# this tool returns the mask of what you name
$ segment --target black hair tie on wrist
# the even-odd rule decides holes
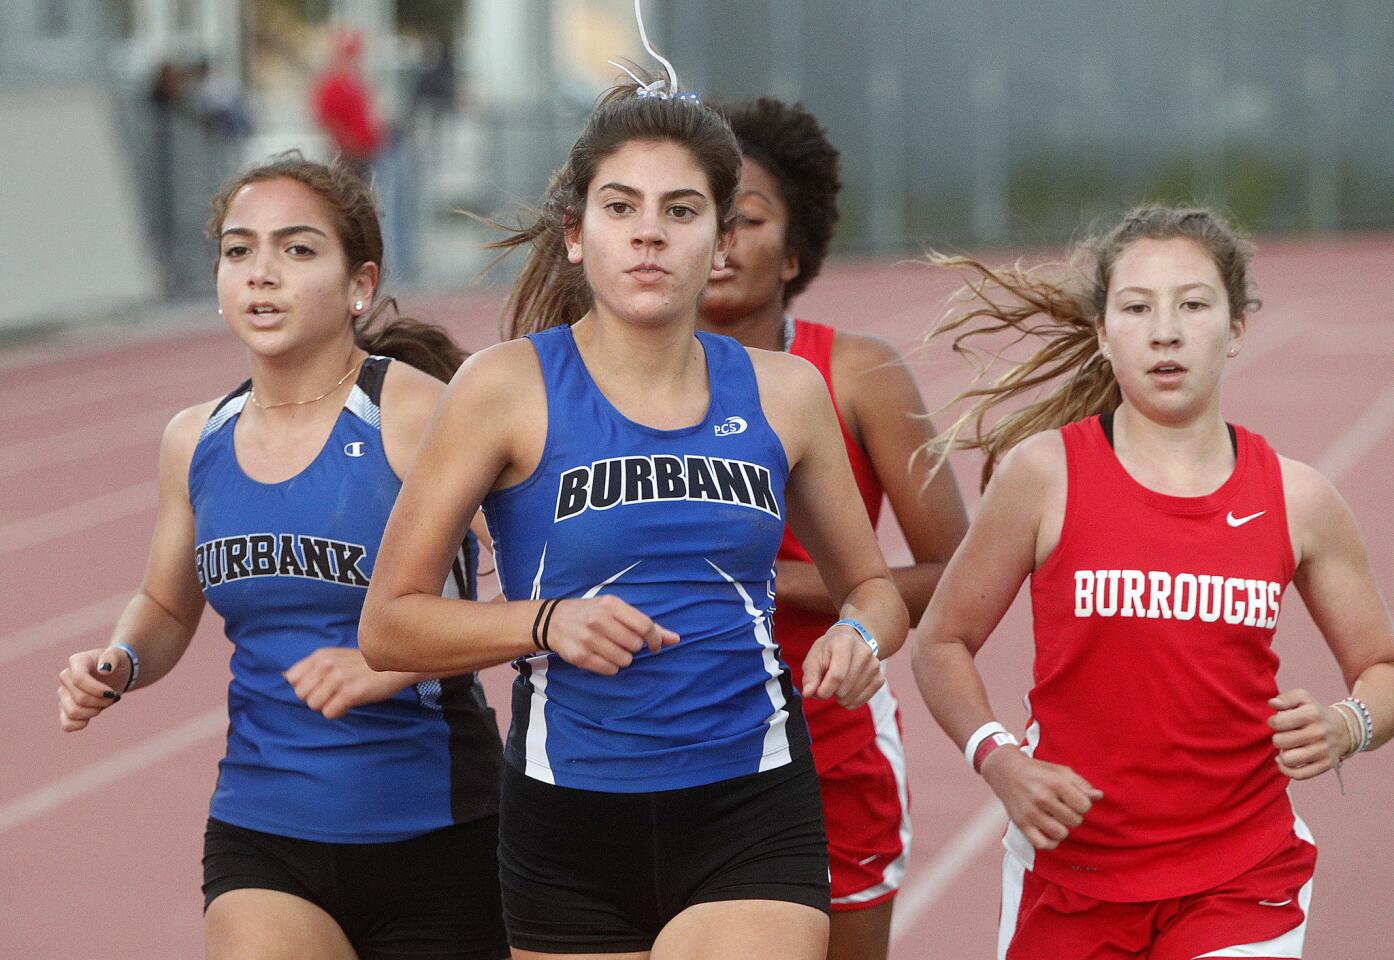
[[[545,598],[540,605],[532,627],[531,635],[535,648],[540,651],[544,650],[543,643],[540,637],[539,630],[543,617],[549,606],[553,601]]]
[[[541,638],[541,648],[548,652],[552,652],[548,639],[548,634],[552,617],[563,598],[558,598],[551,601],[551,605],[548,610],[546,618],[542,625]]]

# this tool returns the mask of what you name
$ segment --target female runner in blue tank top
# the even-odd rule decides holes
[[[347,167],[329,168],[289,155],[246,173],[215,198],[210,232],[220,245],[216,271],[220,313],[246,347],[252,378],[226,397],[187,409],[170,421],[161,448],[159,513],[144,582],[117,624],[110,646],[73,655],[60,690],[63,729],[78,730],[127,692],[166,676],[187,648],[207,600],[223,618],[232,647],[227,750],[213,795],[204,852],[205,936],[209,958],[481,958],[505,957],[495,855],[500,752],[497,726],[471,674],[373,673],[356,648],[358,619],[387,517],[442,385],[433,375],[376,353],[391,352],[444,379],[459,365],[460,353],[441,330],[400,318],[373,332],[364,330],[392,301],[373,306],[383,244],[372,193]],[[475,542],[463,529],[443,580],[448,595],[473,596]]]
[[[908,617],[871,533],[821,376],[808,362],[695,331],[698,302],[710,271],[724,259],[739,171],[739,149],[725,120],[668,81],[616,87],[599,104],[548,191],[539,222],[501,245],[533,247],[512,299],[513,331],[528,334],[472,356],[449,387],[384,535],[379,572],[364,608],[362,643],[367,662],[380,669],[466,670],[514,659],[518,670],[501,800],[500,859],[505,919],[515,959],[541,956],[822,958],[827,942],[828,874],[818,788],[799,699],[771,636],[774,561],[786,516],[807,546],[844,617],[811,647],[802,692],[860,707],[883,683],[878,661],[903,643]],[[478,604],[442,599],[432,587],[448,567],[452,548],[482,501],[508,603]]]

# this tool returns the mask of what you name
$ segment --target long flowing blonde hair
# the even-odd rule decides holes
[[[1111,366],[1099,351],[1098,336],[1116,260],[1129,245],[1141,239],[1167,240],[1184,236],[1200,245],[1213,259],[1224,284],[1232,318],[1239,319],[1260,308],[1250,271],[1254,246],[1213,209],[1148,205],[1133,209],[1112,230],[1078,244],[1065,262],[1028,268],[1019,263],[996,269],[970,257],[929,254],[931,264],[968,272],[968,281],[948,313],[927,338],[952,337],[952,350],[970,360],[978,370],[972,385],[946,404],[949,409],[967,405],[948,426],[916,454],[932,456],[931,478],[955,450],[976,449],[985,455],[979,483],[985,488],[998,462],[1014,445],[1035,434],[1117,408],[1123,398]],[[980,349],[976,340],[1010,335],[1012,344],[1035,339],[1040,348],[989,383],[984,383],[998,351]],[[1058,381],[1054,389],[988,425],[988,415],[1003,403]]]

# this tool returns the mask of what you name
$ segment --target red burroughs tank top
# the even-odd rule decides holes
[[[1062,428],[1068,471],[1067,505],[1060,542],[1030,582],[1036,649],[1026,749],[1039,759],[1068,765],[1105,794],[1056,851],[1036,851],[1014,826],[1008,828],[1007,848],[1041,877],[1086,895],[1112,901],[1158,900],[1198,892],[1232,878],[1262,859],[1287,837],[1295,820],[1267,725],[1279,661],[1271,646],[1281,601],[1294,569],[1279,462],[1263,438],[1236,426],[1237,461],[1231,477],[1211,495],[1175,498],[1143,487],[1123,469],[1095,416]]]
[[[794,337],[789,349],[792,354],[805,358],[818,369],[827,383],[857,485],[873,527],[878,523],[884,491],[870,460],[849,432],[837,406],[832,383],[831,358],[836,329],[826,325],[796,320]],[[816,765],[820,772],[828,770],[872,741],[876,735],[868,705],[852,711],[844,709],[834,700],[804,699],[804,708],[811,734]],[[812,645],[836,620],[835,615],[784,604],[778,607],[775,619],[775,638],[791,671],[796,689],[802,686],[802,664]],[[784,560],[809,561],[810,557],[787,526],[777,558]]]

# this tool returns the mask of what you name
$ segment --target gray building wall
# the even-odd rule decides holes
[[[121,149],[109,95],[96,85],[0,89],[0,152],[0,272],[0,329],[57,316],[84,315],[119,320],[135,304],[152,300],[159,292],[159,269],[147,245],[125,152]]]
[[[709,98],[737,99],[768,93],[804,101],[821,117],[844,156],[843,224],[836,242],[845,251],[905,251],[922,245],[1054,243],[1143,199],[1196,200],[1227,208],[1250,230],[1277,231],[1390,228],[1394,218],[1394,3],[1382,0],[678,0],[644,0],[652,35],[686,81]],[[231,142],[182,113],[162,125],[147,99],[151,70],[162,58],[204,56],[235,78],[256,40],[245,15],[252,0],[198,0],[180,21],[168,0],[145,0],[140,29],[118,38],[109,4],[80,0],[0,1],[0,92],[55,95],[78,84],[101,98],[115,130],[84,142],[118,208],[140,213],[86,226],[138,251],[143,277],[168,296],[207,296],[210,249],[200,232],[213,187],[236,165],[297,142],[313,152],[321,143],[300,106],[253,95],[255,136]],[[495,235],[454,212],[507,213],[536,198],[578,130],[594,90],[556,73],[554,51],[577,39],[559,34],[544,13],[561,9],[555,0],[469,0],[459,39],[475,86],[496,73],[511,97],[473,95],[464,110],[407,134],[392,197],[405,214],[389,268],[396,277],[437,286],[473,277],[485,258],[479,246]],[[16,191],[18,163],[41,173],[65,168],[31,161],[62,141],[40,110],[38,129],[7,128],[28,151],[0,161],[0,190]],[[325,12],[357,11],[355,22],[376,30],[399,0],[326,0]],[[637,32],[622,20],[604,56],[637,54]],[[100,278],[87,285],[85,299],[109,298],[114,289]],[[56,180],[36,193],[61,206],[62,184]],[[0,211],[0,229],[17,229],[17,219]]]
[[[771,92],[802,100],[822,118],[844,155],[844,248],[893,249],[930,241],[987,243],[1058,240],[1088,221],[1144,199],[1193,199],[1222,205],[1253,230],[1315,230],[1389,227],[1394,221],[1394,57],[1394,5],[1384,0],[1164,0],[861,0],[668,0],[662,29],[663,48],[702,92],[736,99]]]

